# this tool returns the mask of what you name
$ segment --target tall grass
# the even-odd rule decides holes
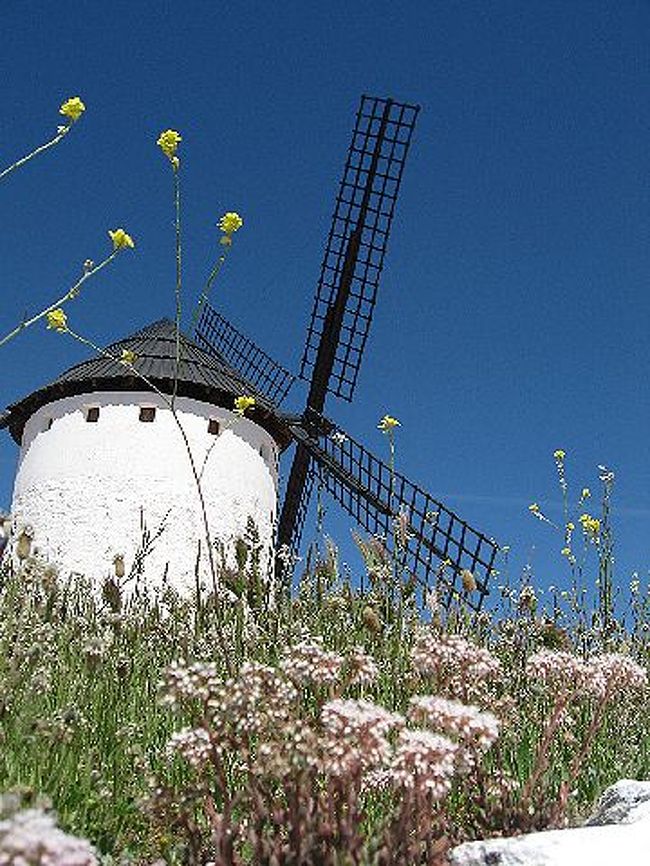
[[[584,813],[604,787],[622,776],[645,777],[650,774],[650,740],[645,723],[650,707],[643,681],[624,664],[648,665],[646,609],[637,592],[629,625],[575,635],[572,609],[537,610],[524,587],[507,595],[501,610],[473,615],[460,604],[452,611],[419,609],[408,593],[395,606],[395,580],[377,571],[375,558],[369,575],[354,583],[339,573],[334,546],[314,552],[296,587],[269,583],[258,573],[254,535],[239,543],[239,569],[222,573],[221,599],[208,592],[198,599],[180,598],[169,585],[154,596],[138,589],[126,602],[112,582],[101,593],[81,579],[65,580],[33,556],[4,566],[0,596],[0,789],[49,796],[66,830],[90,839],[103,854],[126,862],[215,863],[438,863],[451,843],[481,835],[563,825]],[[337,700],[363,701],[405,717],[408,729],[437,728],[425,710],[427,694],[458,701],[497,718],[500,736],[483,749],[438,714],[437,730],[465,748],[466,767],[454,769],[440,793],[415,798],[411,788],[380,785],[374,765],[362,779],[361,740],[346,755],[352,769],[343,779],[331,769],[323,718]],[[297,690],[291,708],[268,703],[227,704],[239,688],[244,700],[256,674],[250,663],[270,667],[282,688]],[[296,729],[315,738],[301,766],[259,769],[263,744],[280,759],[291,755]],[[581,666],[587,642],[589,658],[602,659],[599,687],[593,669],[578,692],[556,675]],[[230,677],[217,646],[225,632],[240,677]],[[242,722],[266,718],[246,741],[247,758],[242,763]],[[197,750],[196,731],[219,750],[219,763]],[[315,824],[318,809],[331,809],[329,825]],[[395,757],[398,731],[384,736]],[[173,735],[182,729],[195,732],[193,740]]]

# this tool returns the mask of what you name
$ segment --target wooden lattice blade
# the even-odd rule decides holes
[[[206,351],[221,358],[230,366],[240,373],[245,379],[253,384],[258,392],[264,394],[275,406],[279,406],[285,398],[295,380],[294,376],[230,323],[207,302],[203,306],[202,313],[194,337],[197,344]]]
[[[337,198],[318,283],[301,366],[301,377],[312,381],[313,396],[309,406],[320,412],[326,391],[350,401],[353,395],[375,306],[378,286],[402,175],[419,107],[386,99],[362,96]]]
[[[444,586],[448,603],[455,594],[463,593],[469,606],[479,609],[488,590],[498,546],[494,540],[471,526],[440,502],[375,456],[347,434],[322,418],[319,424],[293,425],[290,431],[311,457],[318,481],[362,528],[373,535],[382,537],[389,548],[398,546],[398,561],[423,587]],[[463,577],[468,586],[468,573],[475,586],[470,592],[463,588]]]

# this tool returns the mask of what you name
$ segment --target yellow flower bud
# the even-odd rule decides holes
[[[381,420],[378,425],[378,429],[386,433],[390,432],[396,427],[401,425],[399,421],[395,418],[386,414]]]
[[[108,230],[108,234],[113,244],[114,250],[130,248],[134,248],[135,244],[131,236],[122,228],[117,229],[112,231]]]
[[[78,96],[67,99],[60,107],[59,113],[74,122],[78,120],[81,115],[85,110],[85,105]]]
[[[239,230],[243,224],[243,221],[239,214],[235,212],[228,212],[222,216],[218,224],[219,229],[228,236]]]
[[[180,135],[176,130],[168,129],[160,134],[157,143],[163,152],[172,162],[177,153],[178,145],[182,139]]]
[[[67,317],[63,309],[59,308],[47,313],[47,328],[56,330],[58,332],[62,333],[68,330],[67,325]]]
[[[132,366],[137,358],[136,353],[131,350],[127,349],[123,349],[121,353],[120,359],[120,363],[126,366]]]
[[[240,396],[235,399],[234,404],[234,413],[242,418],[248,410],[254,408],[256,404],[255,398],[251,396]]]

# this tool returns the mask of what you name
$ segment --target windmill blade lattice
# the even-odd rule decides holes
[[[197,344],[210,353],[219,355],[244,378],[254,385],[259,392],[263,394],[277,406],[285,399],[295,379],[293,375],[274,360],[251,340],[239,331],[209,304],[205,303],[194,337]]]
[[[498,547],[494,540],[476,530],[437,500],[373,455],[366,448],[322,418],[320,435],[301,427],[292,427],[292,432],[311,457],[313,469],[322,485],[367,532],[385,539],[387,546],[393,547],[397,535],[400,543],[399,560],[424,588],[432,585],[432,575],[438,588],[443,587],[448,596],[440,602],[448,605],[455,593],[463,593],[460,577],[465,568],[470,571],[476,583],[476,591],[463,596],[472,608],[479,610],[486,594]]]
[[[322,342],[328,338],[329,315],[342,286],[345,303],[340,332],[332,335],[336,341],[333,368],[325,383],[328,391],[349,401],[353,394],[372,317],[398,191],[419,107],[386,99],[363,96],[360,105],[331,224],[301,365],[300,377],[307,380],[316,369]]]

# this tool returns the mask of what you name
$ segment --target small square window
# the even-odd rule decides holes
[[[42,429],[43,432],[49,431],[51,429],[53,422],[53,418],[49,418],[45,419]]]
[[[155,407],[140,407],[139,420],[142,422],[153,422],[155,418],[156,411]]]
[[[86,422],[93,423],[98,422],[100,411],[100,407],[88,407],[86,411]]]
[[[208,433],[215,436],[219,435],[220,431],[220,425],[218,419],[209,419],[208,429]]]

